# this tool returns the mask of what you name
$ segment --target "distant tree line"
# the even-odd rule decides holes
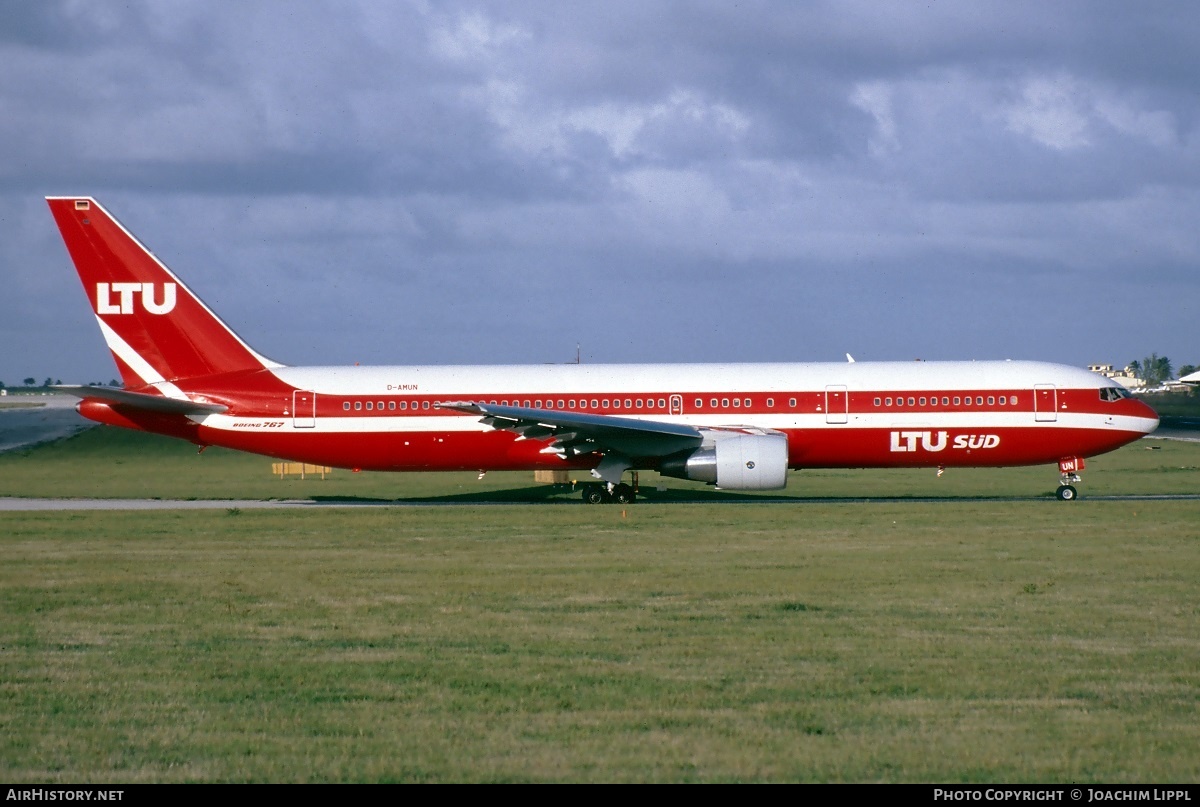
[[[1177,377],[1181,378],[1196,372],[1200,367],[1189,364],[1181,365],[1176,372],[1168,357],[1153,353],[1143,359],[1130,362],[1129,367],[1135,374],[1139,378],[1145,382],[1147,387],[1157,387],[1171,379]],[[1196,395],[1199,391],[1194,387],[1188,390],[1189,395]]]
[[[1157,386],[1175,377],[1175,371],[1168,357],[1153,353],[1140,361],[1136,360],[1130,362],[1129,366],[1139,378],[1143,379],[1148,386]],[[1194,372],[1198,368],[1189,364],[1181,366],[1178,370],[1179,378]]]
[[[62,379],[54,379],[48,376],[39,387],[35,377],[27,377],[22,380],[22,386],[29,388],[48,388],[55,385],[63,385]],[[104,386],[119,387],[123,386],[121,382],[115,379],[113,379],[106,383],[101,381],[90,382],[90,386]],[[0,389],[7,389],[6,384],[0,380]]]

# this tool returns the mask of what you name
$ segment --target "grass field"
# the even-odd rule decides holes
[[[1200,501],[970,501],[954,495],[1035,495],[1053,488],[1055,468],[948,472],[846,472],[793,475],[788,494],[826,499],[794,504],[325,509],[274,511],[4,513],[0,549],[0,779],[13,782],[254,781],[694,781],[1193,782],[1200,778]],[[102,430],[16,456],[0,456],[0,491],[24,495],[305,496],[502,499],[537,495],[527,475],[337,475],[328,481],[279,482],[261,459],[110,438]],[[1200,491],[1200,445],[1146,442],[1089,463],[1083,493]],[[838,501],[878,490],[889,496],[939,495],[949,501]]]

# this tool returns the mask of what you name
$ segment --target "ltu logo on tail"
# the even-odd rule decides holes
[[[155,302],[155,283],[146,283],[124,282],[120,283],[97,283],[96,310],[98,314],[135,314],[135,299],[140,291],[141,305],[148,313],[159,315],[167,314],[173,310],[176,304],[176,283],[163,283],[162,302]],[[113,295],[119,295],[117,304],[113,302]]]

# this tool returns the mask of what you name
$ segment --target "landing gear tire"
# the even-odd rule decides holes
[[[589,485],[583,489],[582,495],[584,502],[590,504],[601,504],[609,501],[609,497],[608,493],[603,487],[596,485]]]
[[[615,486],[612,491],[611,496],[611,500],[616,503],[623,504],[632,504],[635,500],[635,493],[632,487],[623,483]]]
[[[1057,499],[1063,501],[1072,501],[1077,499],[1077,491],[1072,485],[1061,485],[1056,492]]]

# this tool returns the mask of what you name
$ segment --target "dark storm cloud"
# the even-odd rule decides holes
[[[261,351],[288,362],[544,361],[571,358],[577,340],[591,360],[836,359],[849,349],[861,358],[1031,357],[1119,363],[1154,350],[1181,363],[1199,361],[1187,301],[1198,296],[1200,147],[1194,33],[1199,12],[1184,4],[1138,6],[1115,2],[950,4],[721,2],[630,3],[94,3],[66,0],[6,6],[0,32],[0,226],[0,264],[10,293],[0,297],[0,380],[47,373],[101,377],[112,372],[40,196],[79,192],[97,195]]]

